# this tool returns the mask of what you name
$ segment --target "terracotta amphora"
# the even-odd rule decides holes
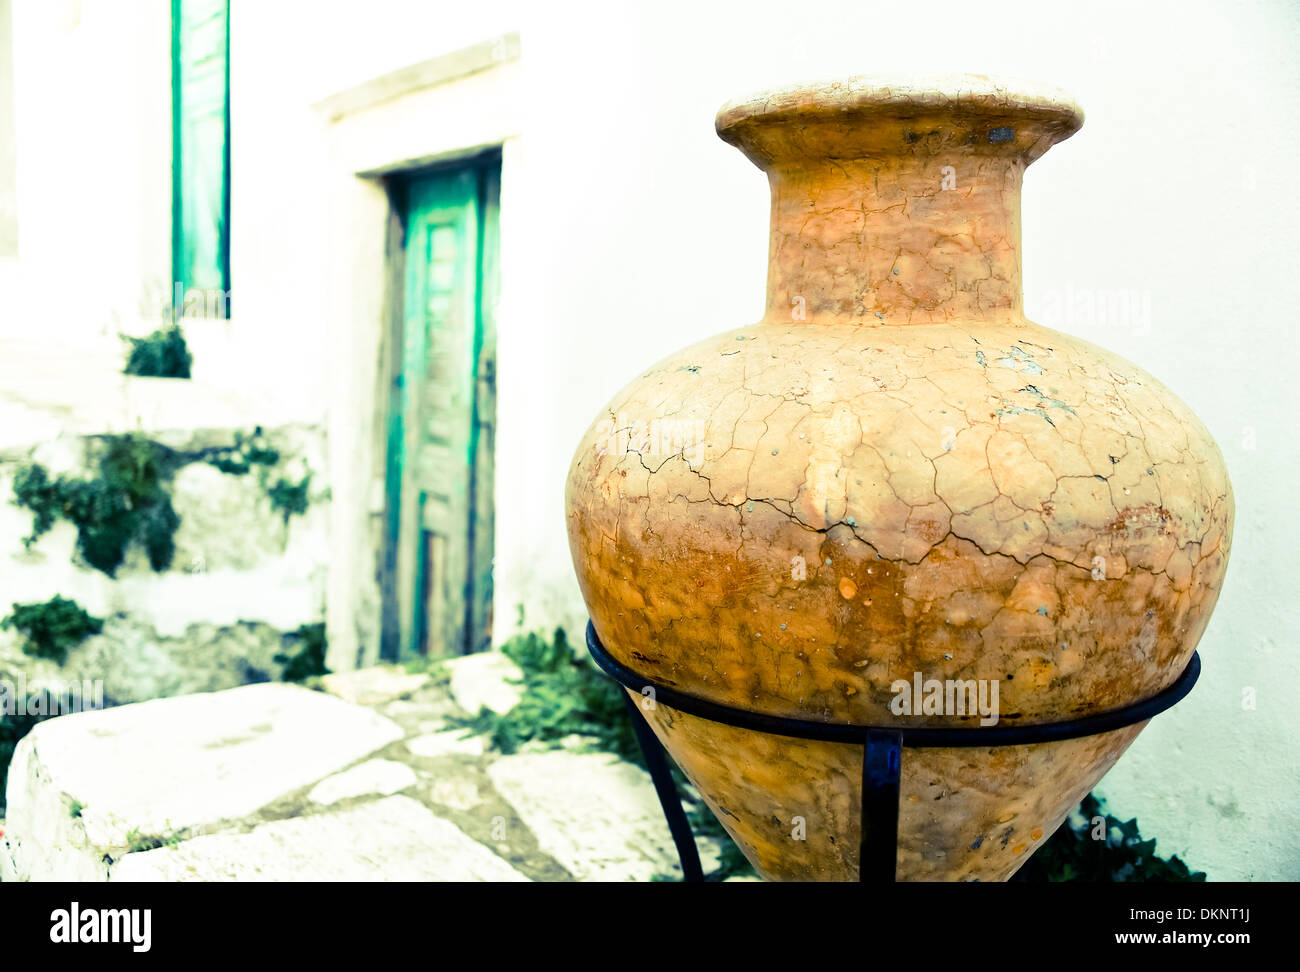
[[[902,686],[956,683],[995,691],[998,726],[1069,721],[1151,697],[1179,678],[1205,629],[1226,573],[1234,501],[1221,453],[1202,423],[1170,390],[1137,366],[1090,343],[1027,320],[1022,312],[1020,192],[1024,168],[1082,125],[1081,109],[1055,88],[968,75],[911,83],[871,78],[781,89],[723,106],[716,130],[769,176],[771,221],[766,313],[758,323],[721,332],[644,370],[603,409],[577,449],[567,486],[568,533],[579,582],[597,632],[612,656],[650,681],[737,708],[786,717],[863,725],[975,726],[989,719],[979,711],[928,708]],[[898,880],[1007,880],[1142,731],[1141,724],[1096,736],[1020,746],[904,750],[898,829]],[[765,734],[643,704],[656,734],[763,877],[790,880],[856,880],[861,830],[862,747]],[[700,320],[702,335],[729,323]]]

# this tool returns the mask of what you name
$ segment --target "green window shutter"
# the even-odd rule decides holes
[[[172,0],[173,122],[173,261],[174,283],[182,300],[193,289],[226,293],[230,290],[229,257],[230,202],[229,21],[228,0]]]

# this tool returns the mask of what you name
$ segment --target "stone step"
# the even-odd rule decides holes
[[[202,830],[254,814],[276,798],[317,781],[403,736],[397,724],[366,708],[289,684],[267,683],[208,694],[183,696],[64,716],[41,723],[21,741],[14,754],[7,787],[8,840],[13,852],[12,875],[31,880],[105,880],[112,866],[104,861],[125,857],[142,838],[168,839],[173,835]]]
[[[0,827],[0,880],[156,881],[319,880],[501,881],[544,880],[644,881],[681,874],[672,840],[647,772],[604,752],[588,752],[592,739],[571,735],[552,750],[536,741],[510,756],[490,749],[488,738],[454,726],[454,720],[487,709],[506,713],[522,696],[521,673],[507,657],[492,654],[445,661],[437,678],[389,666],[324,679],[334,695],[276,682],[58,717],[39,724],[17,747],[9,776],[7,820]],[[717,865],[719,845],[706,838],[698,842],[706,872]]]

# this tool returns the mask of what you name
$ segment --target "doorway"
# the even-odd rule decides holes
[[[393,312],[386,462],[386,547],[383,570],[384,614],[382,655],[389,660],[460,655],[490,648],[492,627],[493,508],[496,345],[495,308],[498,291],[500,153],[496,150],[471,159],[399,175],[388,184],[397,226],[391,284]]]

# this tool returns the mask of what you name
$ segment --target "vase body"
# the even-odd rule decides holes
[[[1226,572],[1234,503],[1222,456],[1203,425],[1175,395],[1138,367],[1087,342],[1025,320],[1021,303],[1019,192],[1024,167],[1081,125],[1081,112],[1059,93],[964,76],[917,87],[865,79],[782,91],[727,106],[718,116],[718,131],[768,173],[773,197],[767,309],[762,321],[712,336],[648,369],[610,402],[578,446],[568,481],[568,527],[575,567],[594,625],[610,654],[648,679],[730,706],[795,718],[868,725],[975,726],[979,715],[949,711],[898,713],[900,679],[996,683],[998,725],[1048,723],[1113,709],[1153,696],[1179,677],[1206,626]],[[904,750],[896,871],[900,880],[1006,880],[1035,851],[1141,731],[1140,725],[1087,738],[1026,746]],[[760,873],[770,879],[853,880],[858,876],[862,748],[774,736],[713,723],[660,705],[642,706],[652,728]]]

